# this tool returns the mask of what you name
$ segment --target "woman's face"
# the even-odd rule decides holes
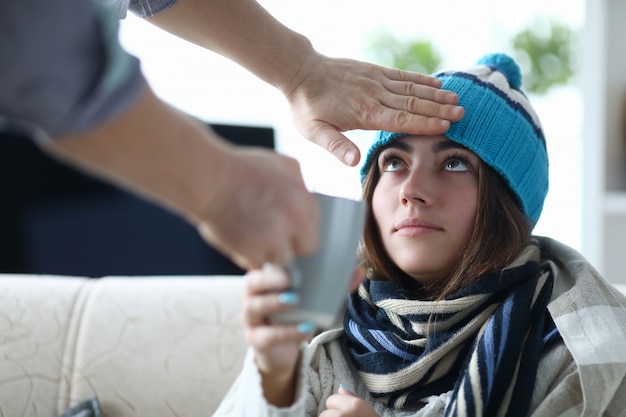
[[[478,193],[478,169],[481,162],[477,155],[442,135],[434,136],[411,136],[396,138],[381,151],[376,164],[381,176],[372,195],[372,210],[385,248],[391,260],[400,268],[419,282],[424,284],[445,278],[450,274],[471,236],[477,211]]]

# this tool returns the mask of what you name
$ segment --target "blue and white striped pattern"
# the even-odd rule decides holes
[[[446,411],[446,416],[457,416],[514,415],[524,415],[530,402],[540,352],[545,345],[544,335],[555,328],[545,309],[552,290],[552,277],[549,271],[541,271],[538,263],[529,259],[538,257],[538,249],[532,245],[520,258],[517,263],[504,271],[490,275],[452,296],[440,301],[422,301],[409,299],[398,284],[385,281],[366,281],[350,299],[344,325],[348,340],[348,351],[363,381],[373,397],[395,409],[408,409],[419,408],[424,398],[453,390],[454,395]],[[557,337],[558,333],[551,332],[551,338]]]

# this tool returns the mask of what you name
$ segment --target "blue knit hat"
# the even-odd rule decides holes
[[[516,62],[506,54],[497,53],[487,55],[480,59],[475,67],[459,71],[444,71],[434,75],[442,80],[442,89],[456,92],[459,97],[459,105],[464,107],[465,113],[463,119],[452,123],[445,135],[451,140],[463,145],[475,153],[487,164],[499,172],[517,196],[527,217],[535,225],[540,216],[548,189],[548,160],[545,140],[541,125],[525,94],[520,90],[522,79],[521,72]],[[363,181],[372,164],[372,158],[378,149],[396,138],[408,134],[379,131],[361,169],[361,181]]]

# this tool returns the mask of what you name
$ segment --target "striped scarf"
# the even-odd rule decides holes
[[[528,412],[540,355],[546,344],[559,337],[546,308],[552,292],[553,277],[549,269],[540,267],[538,247],[529,246],[517,260],[502,271],[485,276],[457,293],[439,301],[411,300],[399,285],[391,282],[366,280],[348,300],[348,309],[344,321],[348,352],[364,383],[374,398],[393,409],[420,409],[424,398],[453,390],[452,398],[445,410],[445,416],[525,416]]]

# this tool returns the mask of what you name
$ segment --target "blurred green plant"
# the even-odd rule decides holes
[[[518,61],[523,77],[523,86],[526,92],[540,95],[546,93],[555,86],[569,84],[576,73],[576,60],[575,49],[577,34],[573,29],[556,19],[536,17],[510,40],[511,48],[510,54]],[[430,40],[417,38],[402,40],[385,31],[377,31],[368,38],[365,52],[368,59],[380,65],[429,74],[439,71],[443,59]]]
[[[512,40],[512,54],[518,62],[522,71],[524,87],[527,91],[537,94],[545,94],[554,86],[569,84],[576,73],[576,62],[575,49],[577,34],[573,29],[556,19],[542,18],[537,17],[524,29],[515,35]]]
[[[431,74],[437,70],[441,64],[442,58],[429,40],[417,39],[405,40],[407,41],[400,40],[388,32],[384,31],[380,31],[373,34],[369,37],[366,49],[367,58],[372,61],[380,65],[427,74]]]

